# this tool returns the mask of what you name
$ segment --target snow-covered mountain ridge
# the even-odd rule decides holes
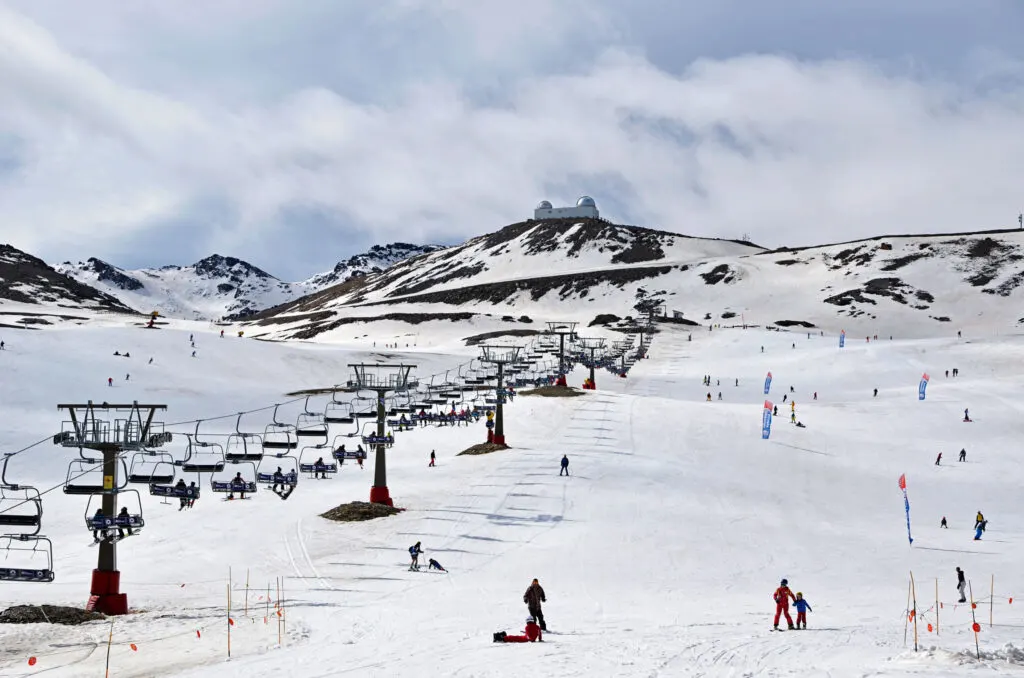
[[[188,266],[169,265],[154,269],[125,270],[94,257],[76,264],[66,262],[55,267],[56,271],[117,298],[124,304],[141,312],[158,311],[165,316],[196,320],[238,319],[348,280],[379,272],[407,258],[438,250],[440,246],[421,246],[404,243],[394,243],[374,246],[369,251],[340,262],[331,270],[297,282],[286,282],[243,260],[214,254]]]

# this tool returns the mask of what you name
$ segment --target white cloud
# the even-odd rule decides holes
[[[140,87],[137,74],[121,78],[62,47],[52,35],[18,14],[0,8],[0,137],[18,138],[20,167],[0,174],[1,239],[49,258],[104,256],[131,234],[142,248],[150,232],[162,242],[181,219],[203,221],[195,206],[211,202],[231,208],[211,215],[202,236],[133,261],[155,265],[217,251],[266,262],[296,233],[295,208],[324,212],[348,232],[411,241],[478,235],[529,215],[539,198],[563,202],[591,192],[612,219],[695,234],[728,237],[748,233],[760,243],[795,245],[893,232],[958,230],[1012,226],[1020,205],[1019,178],[1024,172],[1024,69],[1019,61],[996,53],[985,56],[976,80],[910,75],[855,59],[802,61],[764,54],[698,61],[672,74],[631,50],[608,48],[588,68],[541,74],[535,61],[513,62],[495,46],[527,48],[539,24],[556,36],[571,34],[578,22],[599,32],[613,31],[598,13],[533,1],[522,14],[461,9],[459,3],[403,0],[398,9],[422,19],[425,13],[472,35],[450,53],[494,61],[503,74],[502,88],[489,100],[480,96],[481,79],[426,69],[423,79],[401,78],[376,100],[310,83],[275,96],[217,98],[208,86],[190,96],[181,88]],[[348,252],[319,252],[315,261],[291,261],[267,267],[279,275],[303,276]],[[274,2],[252,6],[261,20],[273,12]],[[554,50],[556,41],[548,39],[537,49]]]

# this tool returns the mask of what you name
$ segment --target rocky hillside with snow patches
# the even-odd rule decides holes
[[[39,259],[8,245],[0,244],[0,327],[37,328],[63,321],[83,321],[88,319],[78,314],[83,311],[91,313],[133,314],[133,310],[118,299],[91,286],[81,283],[58,272]]]
[[[1024,324],[1024,311],[1014,299],[1024,278],[1024,231],[882,237],[851,243],[771,251],[743,242],[697,238],[592,220],[522,222],[456,247],[396,265],[382,273],[333,287],[258,315],[251,322],[276,338],[330,338],[354,322],[387,316],[443,318],[454,313],[498,317],[515,324],[521,316],[557,317],[589,323],[599,316],[629,314],[641,288],[665,301],[663,311],[700,324],[748,324],[870,334],[929,336],[980,323],[997,331],[1012,331]]]
[[[439,246],[418,246],[405,243],[371,247],[369,251],[339,263],[331,270],[298,282],[286,282],[255,266],[239,259],[215,254],[188,266],[170,265],[155,269],[124,270],[94,257],[74,265],[68,261],[55,268],[79,282],[96,288],[120,300],[124,304],[142,312],[158,311],[164,316],[193,320],[239,319],[349,280],[384,271],[395,263],[423,253],[436,251]]]

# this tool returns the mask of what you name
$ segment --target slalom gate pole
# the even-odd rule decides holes
[[[105,674],[106,678],[109,678],[110,658],[112,639],[114,624],[114,620],[112,619],[109,633],[108,638],[108,642],[106,654],[105,667]]]
[[[916,611],[917,604],[916,603],[916,587],[913,576],[912,571],[910,572],[911,588],[913,595],[913,614],[914,636],[914,649],[916,653],[918,650],[918,623]]]
[[[247,567],[246,574],[245,590],[244,609],[244,616],[248,617],[248,610],[249,582],[249,570]]]
[[[280,577],[276,578],[276,579],[276,590],[277,599],[276,597],[275,615],[277,619],[277,624],[279,643],[280,647],[282,643],[281,620],[280,595],[281,592]]]
[[[270,615],[269,612],[270,605],[271,589],[270,584],[268,581],[266,596],[266,601],[265,624]]]
[[[911,586],[909,581],[908,583],[908,595],[906,607],[905,620],[905,624],[904,645],[906,648],[909,622],[910,607],[911,599]]]
[[[994,596],[994,574],[991,575],[990,598],[990,629],[993,625],[993,618]]]
[[[939,634],[939,615],[940,607],[938,589],[938,577],[935,580],[935,600],[936,622],[935,627],[937,637]]]
[[[975,610],[975,603],[974,603],[972,586],[970,581],[968,581],[969,586],[971,613],[972,611],[972,629],[974,633],[976,645],[976,657],[980,662],[980,648],[978,638],[978,631],[979,627],[976,621]]]
[[[285,594],[285,577],[282,576],[281,580],[282,592],[282,627],[283,637],[287,636],[286,635],[286,622],[287,614],[285,610],[286,595]]]

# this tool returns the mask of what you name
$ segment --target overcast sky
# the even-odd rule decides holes
[[[889,233],[952,231],[1015,226],[1024,201],[1024,3],[1019,0],[436,0],[130,0],[0,0],[0,239],[55,263],[96,256],[126,268],[190,263],[214,252],[243,258],[284,279],[302,279],[374,244],[393,241],[454,243],[528,217],[540,199],[568,205],[583,193],[594,196],[604,216],[616,221],[704,236],[749,237],[758,244],[795,246]]]

